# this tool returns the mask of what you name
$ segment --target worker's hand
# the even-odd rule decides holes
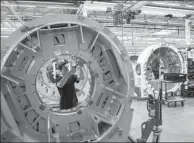
[[[56,75],[61,76],[62,78],[63,74],[60,70],[56,70]]]
[[[58,70],[62,70],[63,66],[64,66],[69,62],[65,61],[58,61],[56,64],[56,69]]]
[[[48,67],[47,70],[46,74],[48,79],[53,83],[55,83],[59,81],[62,77],[62,75],[60,74],[63,74],[59,72],[61,71],[55,70],[55,72],[54,74],[53,67],[52,65]]]
[[[81,73],[81,67],[79,65],[76,69],[77,78],[80,79]]]
[[[72,56],[72,59],[71,64],[72,68],[74,68],[78,66],[78,64],[76,56]]]

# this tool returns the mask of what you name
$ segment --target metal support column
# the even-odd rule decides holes
[[[189,18],[185,18],[185,41],[188,49],[190,47],[191,43],[190,31],[191,29],[190,30],[191,24],[191,22]],[[188,61],[186,60],[185,59],[184,64],[185,68],[184,66],[185,70],[185,73],[188,74],[188,70],[187,65],[188,67]],[[188,53],[187,54],[188,56]]]
[[[83,8],[83,16],[86,17],[88,16],[88,9],[87,8]]]
[[[89,5],[91,4],[91,1],[85,1],[82,7],[82,14],[85,18],[86,17],[88,16],[88,12],[90,7]]]
[[[185,21],[185,37],[186,45],[189,47],[191,44],[191,39],[190,32],[191,28],[190,30],[191,24],[191,22],[189,18],[186,18]]]

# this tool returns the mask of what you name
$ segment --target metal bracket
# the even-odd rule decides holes
[[[21,32],[25,32],[30,31],[35,28],[38,27],[43,26],[41,25],[43,24],[39,25],[35,27],[36,26],[30,26],[32,27],[25,25],[23,25],[20,29]]]

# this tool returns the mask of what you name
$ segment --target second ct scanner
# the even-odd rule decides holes
[[[136,81],[136,86],[137,88],[138,86],[141,91],[139,96],[143,98],[148,96],[147,91],[147,86],[150,84],[153,90],[157,93],[158,93],[159,89],[160,88],[158,83],[156,82],[148,82],[151,81],[155,81],[159,79],[161,79],[162,74],[165,73],[183,73],[183,60],[181,54],[179,53],[177,48],[176,48],[172,45],[163,43],[159,43],[159,44],[152,45],[148,47],[140,53],[140,54],[137,61],[136,69],[135,69],[137,74]],[[167,86],[167,92],[174,92],[178,90],[180,86],[180,83],[168,83]]]

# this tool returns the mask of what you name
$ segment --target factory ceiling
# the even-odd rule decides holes
[[[194,1],[185,0],[183,1],[121,1],[75,1],[70,0],[66,1],[61,0],[41,1],[20,1],[17,0],[13,1],[1,1],[1,37],[2,41],[6,39],[11,33],[21,26],[27,22],[39,17],[46,15],[61,14],[77,14],[86,16],[96,20],[108,27],[123,43],[123,45],[127,48],[129,52],[139,52],[150,45],[157,43],[163,42],[173,44],[179,48],[186,48],[187,46],[185,40],[185,19],[189,19],[191,22],[191,28],[190,32],[191,36],[191,46],[194,46]],[[114,17],[115,7],[122,5],[124,11],[129,11],[142,10],[127,24],[127,23],[115,25],[114,22]]]

